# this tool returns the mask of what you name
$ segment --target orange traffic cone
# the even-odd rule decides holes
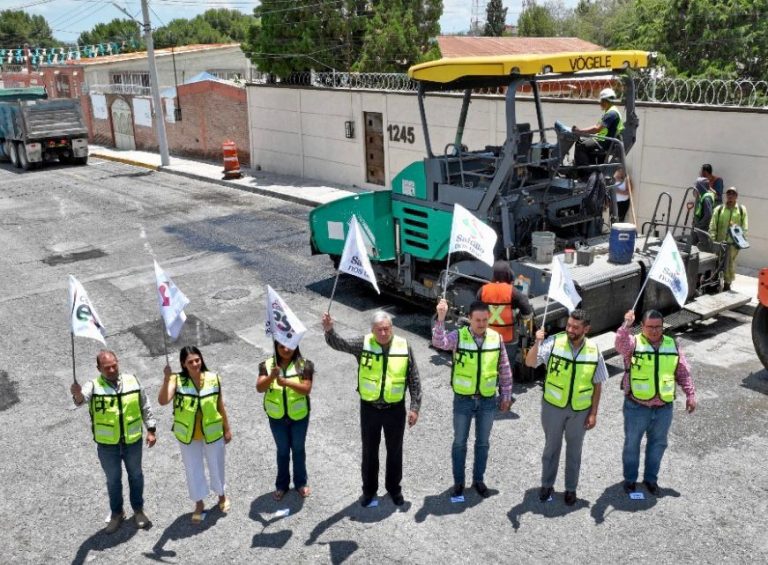
[[[224,172],[224,179],[237,179],[242,177],[237,152],[236,144],[232,141],[227,140],[222,144],[224,167],[223,174]]]

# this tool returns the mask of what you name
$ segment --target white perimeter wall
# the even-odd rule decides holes
[[[425,148],[416,95],[412,94],[252,86],[248,89],[248,100],[252,167],[259,166],[264,170],[374,189],[383,187],[366,183],[364,111],[382,113],[384,128],[385,175],[388,183],[405,166],[424,157]],[[768,266],[768,220],[768,200],[763,179],[768,179],[768,114],[763,112],[711,111],[647,106],[636,109],[640,123],[636,144],[629,155],[629,168],[632,178],[639,224],[650,219],[658,195],[664,190],[673,195],[673,217],[686,188],[694,182],[702,163],[712,163],[715,173],[724,178],[726,187],[733,185],[739,189],[739,201],[748,208],[750,223],[749,237],[751,249],[740,254],[739,264],[755,268]],[[463,142],[471,148],[502,144],[505,133],[504,100],[498,97],[476,97],[470,107]],[[442,154],[447,143],[453,142],[460,105],[460,96],[436,95],[428,98],[426,107],[433,153]],[[600,115],[598,104],[579,102],[552,102],[543,104],[545,125],[552,126],[557,118],[567,124],[592,125]],[[388,125],[414,128],[415,142],[389,141]],[[536,128],[535,110],[531,102],[518,101],[518,122],[529,122]],[[354,139],[345,139],[345,121],[354,121]]]

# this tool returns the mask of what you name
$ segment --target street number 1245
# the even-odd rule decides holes
[[[414,126],[402,126],[395,124],[391,124],[386,127],[389,135],[389,141],[400,142],[405,142],[411,144],[415,142]]]

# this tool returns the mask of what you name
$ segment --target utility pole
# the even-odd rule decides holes
[[[161,105],[161,101],[158,77],[154,54],[154,47],[148,5],[148,0],[141,0],[143,18],[144,36],[147,49],[152,97],[155,110],[155,121],[162,166],[168,166],[170,163],[168,146],[165,127],[163,109]]]

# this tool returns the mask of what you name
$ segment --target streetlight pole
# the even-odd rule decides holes
[[[141,0],[143,19],[144,35],[147,51],[150,77],[150,81],[153,103],[155,110],[155,122],[162,166],[168,166],[170,163],[168,146],[165,127],[163,109],[161,103],[158,77],[154,54],[154,47],[148,5],[148,0]]]

